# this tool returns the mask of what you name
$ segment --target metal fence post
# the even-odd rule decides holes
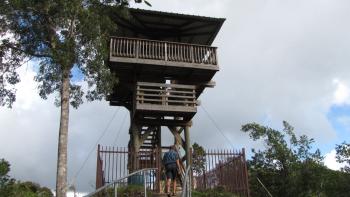
[[[144,187],[145,197],[147,197],[146,183],[146,171],[143,171]]]
[[[118,196],[117,191],[117,183],[115,183],[114,187],[115,191],[115,195],[113,196],[117,197]]]
[[[189,196],[187,197],[192,197],[191,193],[192,195],[192,168],[191,170],[190,173],[191,171],[191,176],[189,176]]]

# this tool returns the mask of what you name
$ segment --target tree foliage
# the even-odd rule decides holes
[[[343,167],[342,170],[348,173],[350,173],[350,144],[345,142],[341,143],[343,144],[337,145],[336,146],[336,157],[337,161],[341,163],[345,163],[347,165]]]
[[[2,159],[0,161],[0,196],[6,196],[10,191],[10,185],[12,185],[15,181],[13,178],[12,180],[8,174],[10,171],[10,164],[6,160]]]
[[[252,150],[253,154],[252,158],[248,163],[251,178],[250,179],[252,196],[265,196],[266,193],[262,187],[257,181],[258,177],[266,186],[273,196],[315,196],[321,193],[322,189],[323,179],[322,172],[325,168],[322,163],[323,159],[319,150],[311,151],[314,140],[309,138],[305,135],[298,136],[294,133],[294,129],[291,125],[284,121],[283,123],[284,129],[280,131],[254,123],[247,124],[242,126],[242,131],[247,132],[254,141],[259,140],[263,140],[266,150]]]
[[[94,0],[65,0],[45,1],[29,0],[24,1],[10,0],[0,2],[0,35],[2,38],[0,42],[0,105],[11,107],[15,99],[15,90],[14,85],[20,81],[19,76],[16,70],[26,60],[35,60],[40,65],[35,79],[39,84],[39,95],[45,100],[48,95],[56,92],[60,93],[64,71],[72,78],[71,68],[75,67],[83,73],[85,81],[88,82],[89,89],[86,93],[86,98],[89,100],[101,99],[109,93],[112,89],[117,80],[113,74],[111,74],[105,62],[108,56],[108,46],[109,36],[116,31],[117,27],[114,21],[110,17],[113,12],[122,15],[126,15],[129,4],[129,0],[108,0],[104,1]],[[77,107],[84,102],[82,98],[84,94],[80,84],[74,83],[70,83],[70,102],[73,107]],[[56,95],[59,101],[60,94]]]
[[[10,171],[10,165],[6,160],[2,159],[0,161],[0,196],[13,197],[53,197],[53,195],[50,189],[46,187],[42,187],[38,184],[29,181],[25,182],[17,181],[9,176],[8,174]]]
[[[38,64],[38,70],[35,79],[38,83],[39,94],[43,99],[47,99],[48,95],[56,93],[56,104],[61,107],[58,147],[58,161],[56,186],[57,196],[64,197],[67,189],[67,157],[69,110],[70,105],[76,108],[83,103],[83,96],[86,95],[87,101],[100,100],[110,94],[117,81],[115,74],[111,72],[107,65],[109,37],[116,31],[117,26],[111,17],[116,14],[123,17],[127,11],[129,0],[49,0],[45,1],[31,0],[6,0],[0,2],[0,106],[6,106],[11,107],[16,98],[14,85],[20,81],[17,71],[24,61],[35,60]],[[82,83],[74,83],[72,71],[73,67],[80,71],[88,85],[86,93],[82,87]],[[147,2],[141,0],[134,2]]]
[[[196,143],[195,142],[192,146],[193,151],[192,160],[192,168],[195,174],[196,173],[198,175],[202,175],[205,169],[206,158],[205,151],[203,147]]]

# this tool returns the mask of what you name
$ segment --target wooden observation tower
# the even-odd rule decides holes
[[[206,87],[214,87],[213,77],[219,69],[216,47],[211,46],[225,19],[162,12],[137,9],[130,9],[130,15],[127,19],[117,15],[113,16],[119,26],[115,36],[110,39],[110,49],[109,64],[111,71],[117,75],[119,82],[108,99],[111,106],[124,106],[130,111],[130,133],[129,149],[137,152],[141,150],[147,151],[158,150],[162,148],[161,140],[162,134],[162,127],[168,127],[176,142],[183,147],[186,153],[183,159],[188,164],[190,160],[190,128],[192,124],[192,119],[196,113],[199,103],[198,99]],[[140,168],[138,158],[131,158],[129,169],[135,170]]]

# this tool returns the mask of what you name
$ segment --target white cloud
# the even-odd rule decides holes
[[[37,84],[34,80],[34,76],[37,74],[33,71],[33,66],[34,62],[28,62],[23,66],[18,69],[18,72],[20,75],[21,82],[20,83],[16,85],[17,90],[16,95],[16,102],[14,103],[14,107],[19,109],[26,110],[30,110],[32,106],[41,102],[41,98],[37,96],[38,89],[37,91]]]
[[[334,150],[332,150],[328,153],[325,154],[324,159],[324,164],[330,169],[335,170],[339,170],[346,165],[337,162],[336,159],[336,150],[332,149]]]
[[[336,87],[334,93],[334,101],[333,99],[334,104],[339,105],[346,104],[350,104],[350,91],[349,87],[345,82],[341,81],[338,79],[334,79],[333,82],[334,83]]]

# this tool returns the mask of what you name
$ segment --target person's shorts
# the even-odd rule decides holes
[[[167,164],[165,167],[166,171],[166,175],[167,179],[175,180],[177,176],[178,172],[177,170],[177,166],[176,163],[170,163],[172,164]]]

